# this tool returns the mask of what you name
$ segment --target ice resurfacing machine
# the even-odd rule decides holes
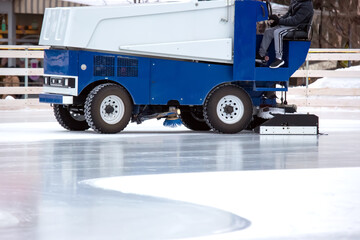
[[[39,44],[52,46],[49,50],[45,50],[44,63],[44,94],[40,94],[40,102],[52,104],[57,121],[65,128],[69,130],[79,131],[91,128],[100,133],[116,133],[122,131],[130,121],[140,123],[147,119],[164,118],[167,123],[177,123],[180,118],[183,124],[190,129],[200,131],[211,130],[222,133],[236,133],[248,128],[256,128],[263,133],[280,133],[317,134],[317,116],[293,114],[294,108],[278,105],[275,98],[269,97],[269,92],[287,91],[289,78],[304,62],[310,45],[309,40],[293,38],[284,42],[284,55],[285,65],[277,69],[271,69],[266,66],[255,66],[255,55],[263,35],[257,33],[257,23],[268,19],[271,9],[269,2],[250,0],[225,0],[203,1],[192,0],[187,2],[180,2],[91,7],[58,8],[46,9]],[[284,110],[284,114],[270,115],[268,123],[261,113],[275,108]],[[272,45],[269,53],[270,63],[275,57]]]

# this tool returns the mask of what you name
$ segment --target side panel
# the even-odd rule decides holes
[[[184,105],[202,105],[209,92],[216,86],[222,83],[229,82],[233,82],[233,65],[203,63],[152,58],[148,58],[97,52],[81,51],[62,51],[54,50],[53,52],[49,51],[47,64],[53,70],[45,74],[56,74],[62,76],[67,75],[78,76],[78,81],[77,86],[79,95],[87,86],[98,81],[111,81],[116,82],[125,87],[130,94],[135,104],[140,105],[165,105],[171,100],[175,100]],[[47,92],[67,95],[64,90],[57,92],[56,88],[49,86]]]
[[[44,57],[44,74],[47,75],[58,75],[77,76],[78,74],[78,51],[58,50],[48,49],[50,50],[45,50]]]
[[[222,83],[232,81],[232,65],[227,65],[211,64],[191,62],[155,59],[154,59],[151,62],[151,104],[166,104],[170,100],[176,100],[183,105],[202,105],[208,93],[216,86]]]
[[[40,45],[45,45],[103,51],[117,52],[123,46],[156,44],[180,42],[188,42],[219,39],[229,38],[233,38],[233,7],[229,6],[229,1],[224,0],[218,1],[199,1],[178,1],[162,3],[142,4],[122,4],[118,5],[64,8],[47,8],[45,12],[40,39],[39,41]],[[213,60],[224,61],[221,56],[217,56],[217,50],[214,48],[204,51],[201,59],[204,58]],[[180,59],[179,52],[175,47],[169,54],[173,57]],[[196,55],[191,55],[190,58],[199,60]],[[228,18],[229,21],[223,21]]]
[[[79,71],[79,93],[88,85],[94,82],[102,80],[110,80],[118,83],[125,87],[129,92],[135,104],[149,104],[150,74],[150,60],[146,58],[103,53],[98,52],[80,51],[79,54],[79,61],[78,65]]]
[[[234,39],[234,74],[233,78],[238,81],[247,80],[255,80],[255,65],[256,43],[256,23],[263,20],[267,19],[267,15],[266,4],[258,1],[235,1],[235,8]]]
[[[284,66],[276,69],[272,69],[267,67],[257,67],[255,73],[255,77],[257,81],[271,81],[275,82],[280,81],[288,81],[290,77],[304,62],[306,58],[310,45],[310,41],[284,41],[284,59],[286,63]],[[270,59],[274,59],[273,50],[270,55]]]

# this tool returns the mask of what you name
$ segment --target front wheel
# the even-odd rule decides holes
[[[240,87],[236,85],[230,84],[226,84],[228,85],[223,85],[216,88],[209,94],[205,102],[204,111],[204,116],[209,126],[215,131],[222,133],[236,133],[241,131],[246,128],[249,124],[252,117],[253,107],[251,99],[247,92]]]
[[[96,87],[90,92],[86,99],[85,106],[85,117],[87,122],[91,128],[100,133],[117,133],[123,130],[127,125],[130,120],[131,115],[132,111],[132,103],[131,99],[129,95],[124,88],[120,86],[115,84],[107,83],[108,84],[103,84]]]
[[[78,110],[80,109],[71,108],[64,105],[54,104],[53,109],[54,111],[54,115],[59,124],[66,129],[72,131],[82,131],[86,130],[90,127],[89,126],[86,121],[83,113]]]

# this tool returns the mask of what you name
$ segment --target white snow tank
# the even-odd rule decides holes
[[[234,22],[234,4],[233,0],[199,1],[194,0],[186,2],[176,2],[103,6],[89,7],[55,8],[46,9],[39,44],[43,45],[98,50],[145,55],[150,55],[166,57],[221,62],[232,62]]]

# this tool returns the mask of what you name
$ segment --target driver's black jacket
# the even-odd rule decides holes
[[[312,0],[292,0],[287,13],[281,17],[280,17],[279,21],[279,25],[290,26],[297,26],[301,28],[305,28],[311,21],[314,13],[313,7]]]

